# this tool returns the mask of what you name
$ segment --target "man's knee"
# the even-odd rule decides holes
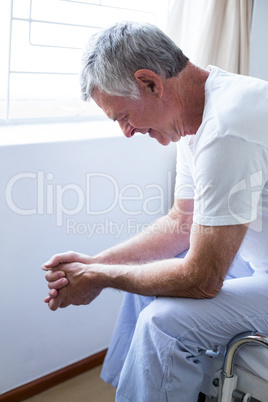
[[[143,331],[155,331],[164,333],[167,335],[177,338],[181,333],[187,329],[187,325],[186,322],[189,317],[189,313],[185,307],[182,299],[177,299],[165,297],[158,297],[148,306],[141,312],[138,320],[137,327]]]
[[[137,325],[137,329],[145,336],[156,337],[167,336],[177,340],[182,344],[187,345],[192,349],[192,345],[200,345],[200,347],[206,349],[211,346],[208,341],[211,326],[211,322],[209,316],[208,311],[210,304],[207,300],[204,305],[201,300],[178,298],[158,297],[148,306],[140,314]]]

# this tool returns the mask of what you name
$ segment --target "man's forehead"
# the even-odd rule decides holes
[[[108,114],[112,112],[110,110],[111,108],[113,103],[111,99],[109,98],[112,97],[108,94],[104,92],[97,89],[95,89],[93,94],[92,97],[92,98],[95,102],[104,112],[109,118],[113,117]]]
[[[103,91],[96,89],[95,88],[92,98],[95,102],[104,112],[108,117],[109,118],[115,121],[118,117],[118,114],[122,113],[126,108],[127,110],[127,99],[123,97],[120,97],[115,95],[111,95]]]
[[[108,94],[104,92],[99,90],[100,89],[95,89],[92,95],[92,99],[99,105],[102,105],[105,100],[107,101],[107,97],[109,96]]]

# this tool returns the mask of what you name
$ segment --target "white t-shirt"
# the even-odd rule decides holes
[[[240,250],[242,257],[249,262],[255,270],[268,270],[268,82],[249,77],[231,74],[214,67],[210,67],[210,74],[206,82],[205,91],[205,104],[202,123],[195,135],[190,135],[183,138],[178,142],[177,173],[175,192],[175,198],[194,198],[194,222],[207,226],[214,226],[231,225],[251,222]]]

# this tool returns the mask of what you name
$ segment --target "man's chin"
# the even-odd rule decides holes
[[[163,137],[162,134],[156,131],[150,129],[149,131],[148,129],[148,133],[150,137],[156,139],[161,145],[166,146],[170,144],[171,140],[168,138]]]
[[[168,146],[169,145],[171,141],[168,139],[161,139],[163,140],[158,140],[159,143],[164,146]]]

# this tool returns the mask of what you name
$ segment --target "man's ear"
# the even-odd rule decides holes
[[[151,70],[145,69],[140,69],[135,72],[134,76],[141,90],[141,91],[145,91],[148,93],[155,95],[159,97],[162,97],[163,91],[163,78]]]

